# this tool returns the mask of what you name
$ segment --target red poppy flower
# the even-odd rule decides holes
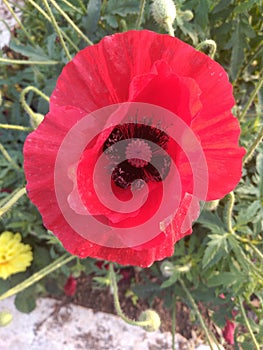
[[[231,345],[234,345],[235,343],[234,338],[234,334],[236,326],[235,322],[231,321],[232,320],[228,320],[227,319],[226,324],[223,330],[223,336],[227,343]]]
[[[237,119],[230,113],[234,103],[231,85],[223,68],[207,56],[176,38],[144,30],[127,32],[106,37],[99,43],[81,51],[64,67],[50,101],[50,111],[36,130],[27,137],[24,150],[28,195],[42,215],[45,226],[54,232],[68,251],[83,258],[88,256],[144,267],[173,254],[174,243],[191,232],[191,225],[199,213],[199,200],[211,200],[221,198],[235,187],[241,176],[242,158],[245,151],[237,145],[240,131]],[[120,229],[134,229],[134,236],[117,236],[123,245],[114,242],[115,246],[110,244],[107,229],[102,233],[92,232],[93,237],[88,233],[94,229],[83,221],[88,216],[92,216],[105,227],[114,232]],[[108,193],[110,187],[118,201],[119,208],[123,209],[121,203],[131,203],[132,196],[136,191],[141,205],[128,211],[115,209],[101,201],[97,193]],[[140,106],[157,106],[159,116],[129,116],[129,120],[124,118],[136,103]],[[150,225],[142,234],[147,236],[142,243],[135,228],[157,216],[162,219],[158,222],[158,233],[152,236],[148,234]],[[208,181],[203,180],[206,193],[199,191],[200,171],[195,182],[195,172],[204,165]],[[171,216],[158,215],[163,198]],[[86,135],[99,128],[101,132],[84,142]],[[74,226],[66,216],[70,209],[75,215]],[[58,162],[65,171],[58,176],[56,172]],[[64,195],[63,188],[71,185],[71,192]],[[176,129],[178,139],[174,140],[171,134]],[[94,183],[95,168],[98,174],[98,181]],[[86,146],[78,149],[74,145],[82,143]],[[146,186],[148,191],[146,201],[144,191]],[[74,152],[81,154],[76,158],[72,156]],[[102,117],[98,117],[97,111],[102,111]],[[168,122],[162,114],[169,115]],[[116,146],[126,141],[125,146]],[[171,210],[176,202],[176,211]],[[72,129],[78,130],[72,135]],[[66,160],[71,157],[76,161]],[[103,162],[99,161],[104,154]],[[96,236],[100,234],[99,242]],[[58,196],[63,203],[59,203]]]
[[[64,286],[64,293],[69,296],[74,296],[76,292],[77,285],[77,281],[73,276],[69,276]]]

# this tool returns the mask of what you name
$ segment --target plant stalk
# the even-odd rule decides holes
[[[255,347],[255,350],[260,350],[260,347],[256,339],[249,322],[244,309],[243,303],[240,296],[239,295],[238,299],[240,310],[244,320],[247,328],[250,334],[250,335]]]
[[[52,263],[41,270],[37,272],[30,277],[9,290],[0,296],[0,300],[3,300],[24,290],[40,280],[50,273],[68,263],[77,257],[75,256],[68,256],[68,254],[64,254],[64,255],[57,259]]]

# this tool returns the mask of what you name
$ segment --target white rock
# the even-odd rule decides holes
[[[170,333],[161,333],[160,331],[149,333],[138,327],[128,325],[122,321],[119,317],[101,312],[95,313],[90,309],[71,304],[63,306],[58,302],[52,299],[39,299],[37,303],[37,308],[29,314],[24,314],[17,311],[14,305],[14,298],[10,298],[0,302],[0,311],[9,310],[13,315],[13,321],[8,326],[0,328],[0,349],[5,350],[113,350],[171,350],[172,338]],[[186,340],[178,334],[176,334],[176,350],[182,349],[178,344],[185,344],[184,349],[189,349],[186,344]],[[199,347],[198,350],[207,350]]]
[[[11,30],[12,30],[16,24],[16,21],[12,15],[9,11],[7,7],[3,2],[4,1],[0,0],[0,48],[1,50],[4,46],[9,44],[11,37],[10,29]],[[20,18],[22,14],[18,7],[13,8],[13,5],[11,5],[15,12],[19,19]],[[22,6],[24,2],[20,0],[16,1],[17,4]]]

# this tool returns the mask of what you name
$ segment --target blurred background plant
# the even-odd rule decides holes
[[[226,68],[232,83],[237,104],[233,109],[242,126],[241,144],[249,151],[244,160],[243,177],[235,191],[220,201],[207,204],[195,225],[193,234],[176,244],[174,256],[162,262],[157,262],[149,269],[131,271],[115,265],[119,280],[126,277],[129,283],[126,297],[132,299],[135,308],[143,300],[151,307],[156,298],[161,299],[165,308],[171,311],[172,333],[176,328],[176,305],[181,302],[187,305],[191,311],[190,316],[192,324],[201,324],[210,343],[222,343],[228,349],[238,349],[238,343],[244,350],[259,349],[263,344],[263,274],[262,267],[263,253],[262,214],[263,194],[263,148],[260,142],[262,135],[262,113],[263,7],[258,0],[249,0],[241,2],[237,0],[176,0],[175,36],[196,47],[208,38],[218,43],[214,59]],[[82,48],[98,41],[106,35],[131,29],[149,29],[162,33],[166,31],[153,19],[150,1],[124,0],[26,0],[24,5],[20,1],[2,0],[0,7],[1,21],[10,31],[11,42],[2,42],[0,60],[1,99],[0,114],[0,233],[7,231],[21,234],[23,243],[32,247],[33,261],[26,271],[13,274],[6,279],[0,278],[0,299],[17,292],[15,304],[20,311],[29,312],[34,310],[36,298],[50,294],[54,296],[74,295],[79,276],[90,275],[93,279],[93,288],[109,288],[110,282],[109,270],[92,258],[82,260],[69,256],[56,238],[43,226],[39,212],[26,197],[22,149],[25,138],[35,124],[48,110],[48,98],[64,65]],[[11,27],[4,17],[6,13],[14,17],[15,27]],[[21,23],[16,15],[19,11],[22,15]],[[202,49],[210,54],[210,45]],[[11,289],[22,284],[21,289]],[[30,283],[24,283],[30,277]]]

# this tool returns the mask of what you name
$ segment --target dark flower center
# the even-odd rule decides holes
[[[128,188],[132,184],[138,189],[142,187],[143,183],[151,181],[159,182],[165,179],[169,172],[171,163],[170,157],[166,151],[169,139],[169,136],[163,131],[154,126],[137,123],[126,123],[128,124],[119,125],[114,128],[105,142],[103,146],[103,151],[110,159],[112,178],[116,185],[124,189]],[[119,143],[121,140],[126,142]]]

